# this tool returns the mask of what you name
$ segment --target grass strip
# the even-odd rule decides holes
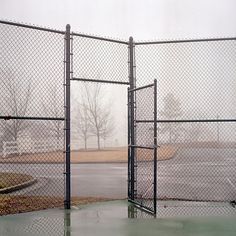
[[[4,215],[21,213],[34,211],[53,208],[63,208],[64,204],[64,199],[60,197],[46,196],[18,196],[0,195],[0,215]],[[76,206],[81,205],[97,202],[107,201],[109,200],[113,200],[115,199],[111,199],[99,197],[72,197],[72,205]]]
[[[17,185],[27,182],[34,179],[33,178],[33,177],[29,175],[25,174],[16,173],[10,172],[0,172],[0,189],[6,188]]]

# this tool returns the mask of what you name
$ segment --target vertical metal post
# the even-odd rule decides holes
[[[70,72],[71,67],[70,56],[71,55],[70,50],[71,50],[70,45],[70,26],[68,23],[66,26],[66,33],[65,37],[66,43],[66,51],[65,49],[66,57],[66,62],[65,60],[66,66],[66,115],[66,128],[65,126],[66,132],[66,170],[65,174],[66,176],[66,180],[65,205],[65,209],[70,209],[71,207],[71,170],[70,166],[71,162],[70,157],[70,76],[71,70]]]
[[[153,198],[154,204],[154,213],[156,216],[156,209],[157,191],[157,81],[155,78],[154,83],[154,184],[154,200]]]
[[[71,236],[71,228],[70,230],[71,226],[71,212],[69,211],[65,211],[64,216],[64,236]]]
[[[135,166],[135,159],[134,161],[135,155],[134,157],[135,151],[133,145],[135,145],[135,141],[134,122],[134,92],[133,90],[130,94],[130,141],[129,145],[131,145],[130,149],[130,153],[129,157],[130,163],[130,187],[131,193],[129,197],[132,199],[130,200],[134,200],[135,196],[135,169],[134,164]],[[130,89],[134,89],[134,46],[133,39],[131,36],[129,39],[129,77]]]
[[[128,124],[128,141],[127,139],[128,143],[128,198],[131,198],[131,165],[130,160],[131,162],[130,157],[130,145],[129,147],[130,143],[130,93],[130,89],[128,86],[127,93],[127,110],[128,122],[127,126]]]

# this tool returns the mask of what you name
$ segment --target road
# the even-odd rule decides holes
[[[116,164],[76,164],[72,165],[72,195],[77,196],[99,196],[117,198],[127,198],[127,163],[118,163]]]
[[[72,196],[92,196],[112,198],[117,198],[119,199],[127,197],[127,164],[124,163],[118,164],[72,164],[71,168],[72,178],[71,188],[72,190]],[[59,164],[0,164],[0,172],[2,171],[22,173],[28,174],[39,180],[37,184],[35,185],[15,193],[13,194],[41,195],[59,196],[63,196],[64,192],[64,174],[63,176],[64,169],[63,165]]]
[[[158,188],[158,197],[164,198],[166,197],[193,200],[199,200],[230,201],[236,199],[236,149],[198,148],[190,148],[188,149],[183,149],[178,151],[176,157],[172,159],[159,164],[157,169],[158,173],[157,190]]]
[[[230,201],[236,199],[236,149],[195,149],[183,149],[177,152],[176,156],[172,159],[158,162],[157,174],[157,186],[158,198],[173,198],[193,200],[203,200]],[[72,196],[93,196],[119,198],[127,198],[127,163],[122,163],[116,164],[73,164],[71,169],[72,173]],[[39,179],[39,184],[24,190],[28,194],[51,195],[59,195],[63,196],[64,187],[63,174],[63,165],[57,164],[4,164],[0,164],[0,171],[13,171],[30,174]],[[143,193],[150,190],[147,183],[151,181],[150,177],[152,168],[147,170],[143,166],[139,168],[138,177],[138,193]]]

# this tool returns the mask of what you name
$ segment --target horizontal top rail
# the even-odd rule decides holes
[[[65,32],[66,31],[63,31],[52,29],[42,27],[31,25],[21,23],[17,23],[8,21],[0,20],[0,24],[4,24],[9,25],[20,27],[32,29],[43,31],[54,33],[63,34],[64,36]]]
[[[132,92],[140,90],[147,88],[152,87],[155,85],[153,84],[150,84],[136,88],[127,90],[129,91],[127,92]]]
[[[135,42],[135,45],[143,45],[160,44],[164,44],[181,43],[187,43],[204,42],[221,41],[229,41],[236,40],[236,37],[231,37],[227,38],[217,38],[201,39],[194,39],[178,40],[173,40],[153,41],[139,42]]]
[[[129,147],[137,148],[144,149],[153,149],[161,147],[157,145],[155,146],[156,145],[151,146],[147,146],[135,145],[129,145]]]
[[[66,119],[62,117],[60,117],[56,118],[58,117],[33,117],[25,116],[27,117],[17,116],[0,116],[0,119],[7,120],[48,120],[63,121]]]
[[[76,78],[74,77],[69,80],[73,81],[77,81],[88,82],[105,83],[114,84],[124,85],[128,85],[131,83],[127,82],[118,81],[106,80],[100,80],[94,79],[80,78]]]
[[[73,36],[77,36],[86,38],[95,39],[103,41],[105,41],[117,43],[128,45],[129,44],[128,41],[117,40],[115,39],[111,39],[103,37],[88,35],[79,33],[71,32],[72,37]]]
[[[148,146],[134,145],[127,145],[130,147],[142,149],[150,149],[152,150],[156,147],[154,146]]]
[[[133,44],[138,45],[143,45],[158,44],[162,44],[181,43],[186,43],[201,42],[220,41],[229,41],[236,40],[236,37],[221,37],[219,38],[212,38],[196,39],[176,40],[169,40],[149,41],[138,41]],[[0,24],[3,24],[32,29],[49,32],[54,33],[63,34],[64,36],[65,32],[66,31],[60,30],[52,29],[44,27],[38,26],[22,23],[18,23],[4,20],[0,20]],[[73,32],[71,32],[71,36],[76,36],[94,39],[111,42],[129,45],[129,42],[124,40],[114,39],[103,37]]]
[[[205,119],[193,120],[190,119],[186,120],[157,120],[157,123],[199,123],[197,122],[202,123],[208,123],[212,122],[210,123],[219,122],[236,122],[236,119]],[[153,120],[137,120],[134,122],[139,123],[152,123],[155,121]]]

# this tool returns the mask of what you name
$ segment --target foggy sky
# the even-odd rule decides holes
[[[201,37],[234,36],[236,32],[235,22],[236,18],[235,12],[236,6],[236,0],[138,0],[44,0],[0,0],[0,18],[56,28],[63,29],[67,23],[71,24],[73,30],[81,32],[127,39],[131,34],[137,40],[161,38],[190,38]]]

